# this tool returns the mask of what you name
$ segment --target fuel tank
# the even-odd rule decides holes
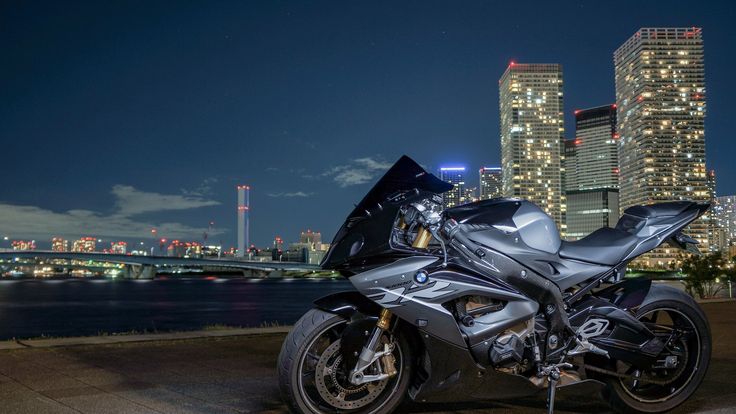
[[[557,254],[561,244],[560,234],[552,218],[536,205],[528,201],[519,199],[497,198],[498,199],[485,200],[452,208],[445,211],[447,217],[452,218],[462,225],[467,234],[473,241],[513,256],[518,252],[525,252],[536,251],[551,254]]]

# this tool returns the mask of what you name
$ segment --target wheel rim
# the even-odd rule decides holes
[[[701,339],[697,328],[691,319],[681,311],[671,308],[657,308],[637,317],[665,343],[665,347],[651,370],[641,371],[631,368],[626,369],[626,374],[637,376],[640,380],[628,379],[619,379],[622,388],[629,396],[642,403],[657,403],[669,400],[677,395],[691,383],[700,366],[701,354]],[[673,367],[666,363],[668,357],[676,357],[677,365]],[[647,378],[659,383],[646,382]]]
[[[298,370],[297,386],[302,398],[312,411],[316,413],[331,413],[364,410],[368,413],[372,413],[382,408],[397,388],[403,374],[403,356],[399,345],[395,343],[393,355],[396,361],[397,374],[391,378],[358,386],[354,386],[348,382],[340,352],[340,335],[346,324],[346,321],[339,321],[322,329],[309,344],[301,355]]]

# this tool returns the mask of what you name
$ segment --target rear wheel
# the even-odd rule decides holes
[[[678,406],[693,394],[702,381],[709,365],[711,352],[711,340],[707,321],[698,306],[691,298],[683,296],[681,301],[676,298],[664,298],[650,301],[638,309],[636,317],[643,322],[665,343],[665,347],[654,365],[646,370],[636,369],[621,362],[617,362],[617,371],[626,377],[610,379],[604,393],[612,407],[618,412],[635,413],[658,413],[670,410]]]
[[[382,414],[392,412],[403,400],[407,390],[411,373],[410,350],[405,339],[398,335],[384,334],[380,342],[393,346],[392,360],[383,360],[373,364],[392,363],[396,370],[396,375],[380,381],[371,382],[357,386],[348,382],[348,373],[352,367],[348,367],[343,363],[340,348],[340,337],[348,321],[339,316],[317,309],[311,309],[296,324],[285,340],[278,361],[278,369],[281,394],[293,412],[304,413],[348,413]],[[376,365],[365,371],[373,369],[379,369]]]

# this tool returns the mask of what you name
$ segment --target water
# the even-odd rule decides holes
[[[331,293],[351,289],[350,283],[344,279],[292,279],[272,280],[250,279],[189,279],[141,280],[79,279],[49,280],[38,279],[16,280],[0,280],[0,340],[18,338],[77,336],[136,331],[156,332],[200,329],[208,325],[219,324],[234,326],[256,327],[266,323],[292,324],[310,307],[315,299]]]

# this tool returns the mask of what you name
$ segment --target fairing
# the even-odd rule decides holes
[[[440,194],[451,189],[452,185],[428,173],[419,165],[407,156],[402,156],[374,186],[350,214],[335,236],[330,249],[320,265],[326,269],[345,269],[355,266],[361,266],[371,257],[382,255],[397,255],[390,245],[390,238],[393,225],[401,206],[412,201],[424,199],[434,194]]]

